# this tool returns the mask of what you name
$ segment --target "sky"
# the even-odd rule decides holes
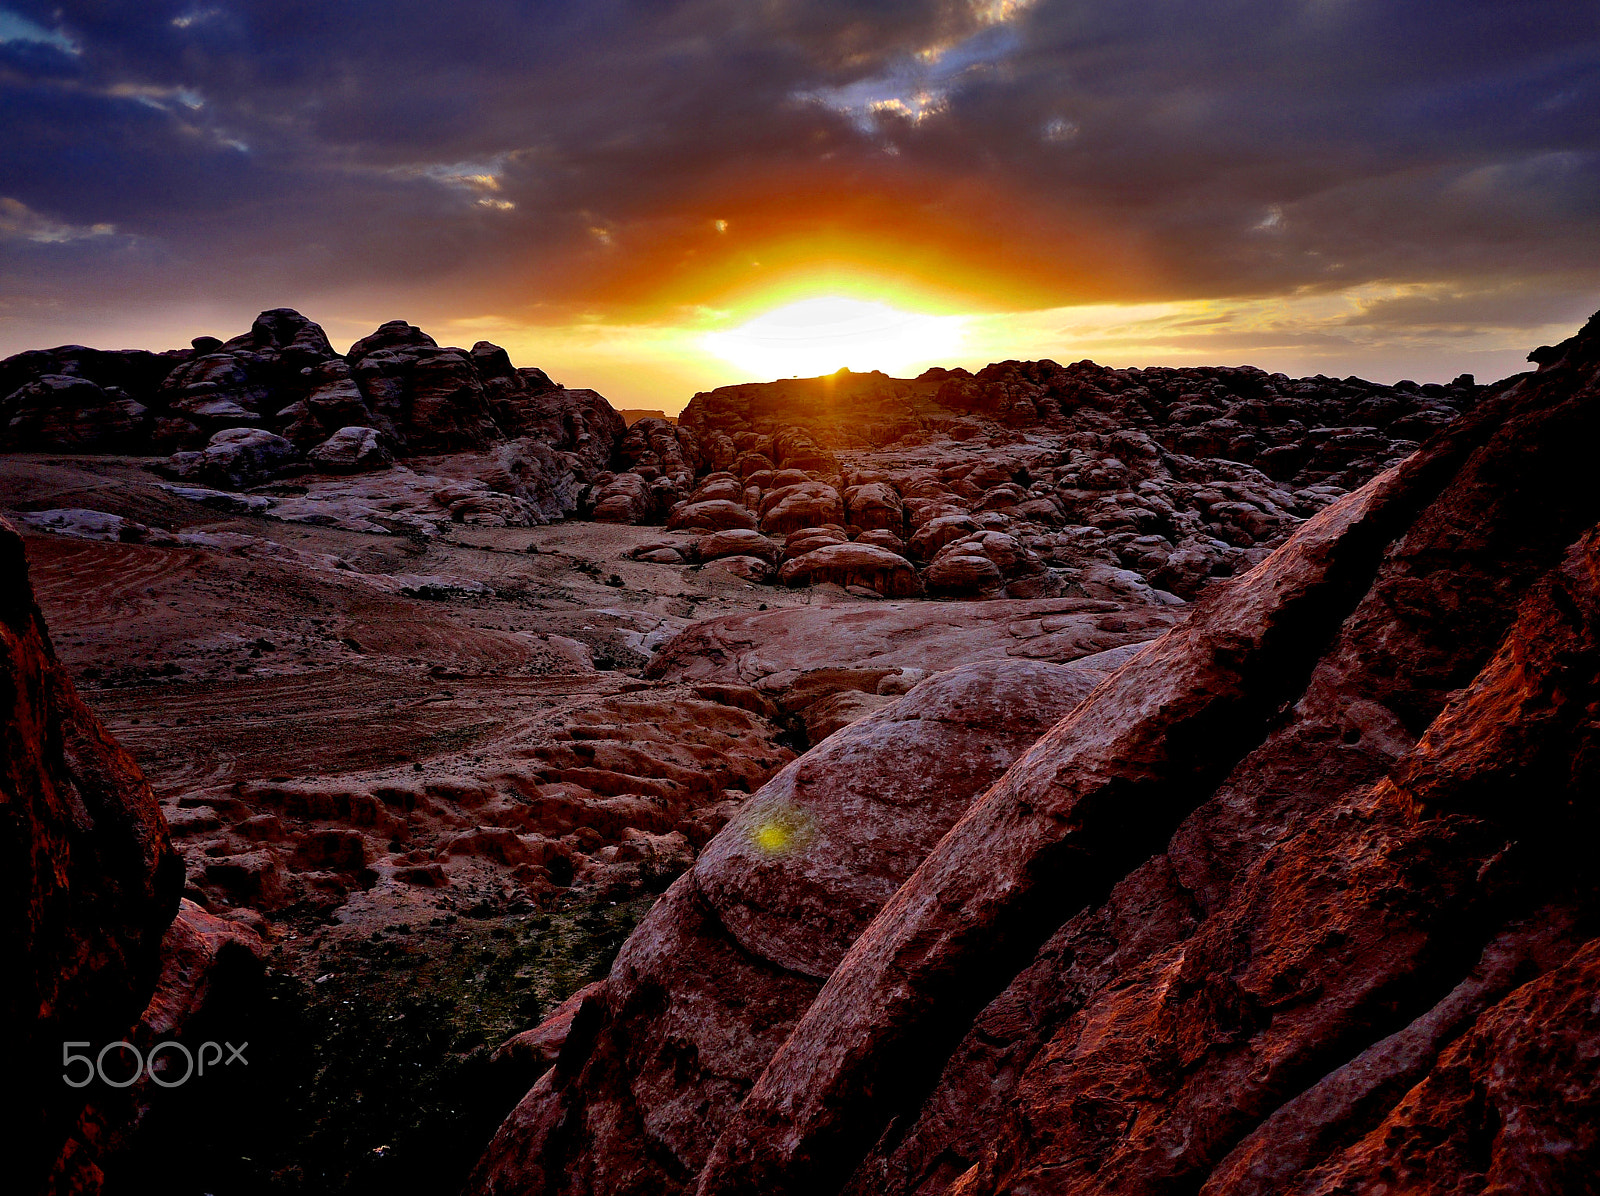
[[[594,386],[617,404],[677,410],[697,389],[847,367],[895,372],[1040,356],[1113,364],[1252,364],[1288,372],[1444,381],[1465,370],[1487,381],[1520,370],[1529,348],[1564,337],[1600,306],[1600,5],[1591,0],[530,0],[0,0],[0,354],[64,343],[168,349],[201,334],[233,336],[265,307],[294,306],[323,325],[340,348],[387,319],[407,318],[448,344],[490,339],[569,386]]]

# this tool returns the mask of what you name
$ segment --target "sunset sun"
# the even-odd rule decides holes
[[[915,314],[880,302],[828,295],[794,302],[766,311],[736,327],[706,335],[702,343],[706,350],[757,377],[815,376],[846,368],[858,371],[880,370],[894,375],[949,355],[961,345],[964,323],[961,317]]]

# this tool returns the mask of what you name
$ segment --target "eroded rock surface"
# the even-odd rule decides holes
[[[0,450],[172,455],[161,467],[178,480],[235,491],[302,476],[383,470],[395,460],[468,451],[493,458],[476,480],[495,497],[489,515],[528,526],[578,512],[596,478],[608,469],[625,431],[622,417],[595,391],[562,389],[537,368],[513,368],[504,350],[485,341],[466,349],[439,346],[427,333],[403,321],[390,321],[339,356],[318,325],[289,308],[262,312],[248,332],[225,342],[203,336],[188,350],[159,354],[137,351],[106,352],[75,346],[20,354],[0,362]]]
[[[81,701],[52,647],[32,592],[21,538],[0,520],[0,727],[0,867],[6,879],[0,921],[0,991],[8,1020],[18,1037],[9,1050],[18,1106],[7,1134],[16,1133],[7,1166],[20,1191],[33,1192],[52,1169],[86,1191],[97,1184],[99,1148],[82,1124],[86,1094],[61,1083],[63,1041],[116,1042],[137,1021],[157,982],[162,937],[177,908],[182,871],[155,799],[136,764]]]
[[[699,1169],[724,1122],[864,925],[973,798],[1060,715],[1075,705],[1104,677],[1099,671],[1004,658],[950,670],[833,737],[766,785],[648,915],[603,986],[587,995],[576,1017],[565,1011],[551,1022],[566,1035],[554,1082],[536,1086],[497,1137],[477,1179],[480,1191],[681,1191],[683,1176]],[[587,1061],[569,1078],[564,1075],[581,1052]]]
[[[1586,1191],[1597,1168],[1592,1108],[1600,1046],[1593,1005],[1596,706],[1600,701],[1600,500],[1578,480],[1600,425],[1600,317],[1462,419],[1423,408],[1395,418],[1449,425],[1418,453],[1315,514],[1248,574],[1206,592],[1180,624],[1095,687],[937,835],[912,836],[894,868],[856,860],[864,889],[811,887],[847,855],[811,798],[846,790],[898,756],[867,745],[920,691],[834,734],[755,796],[626,946],[603,994],[579,1010],[559,1058],[502,1129],[474,1179],[478,1191],[912,1194],[1464,1191]],[[1014,370],[986,389],[952,378],[970,405],[1021,425],[1066,414],[1067,386]],[[1221,437],[1198,389],[1178,426]],[[883,834],[870,852],[893,852],[901,840]],[[1222,509],[1231,527],[1254,517]]]

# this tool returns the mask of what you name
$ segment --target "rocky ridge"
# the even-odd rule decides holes
[[[593,391],[561,389],[537,368],[515,368],[499,346],[443,347],[419,328],[396,319],[336,355],[319,326],[290,309],[272,309],[228,342],[202,336],[189,350],[104,352],[76,346],[24,353],[0,362],[0,450],[170,455],[159,464],[189,494],[221,508],[384,533],[433,536],[452,523],[524,527],[573,516],[615,523],[663,525],[670,536],[638,550],[651,563],[717,567],[753,584],[840,586],[861,596],[987,598],[1084,597],[1173,603],[1254,565],[1313,513],[1415,450],[1420,440],[1481,402],[1485,391],[1465,374],[1447,386],[1269,374],[1252,367],[1112,370],[1090,362],[1004,361],[978,371],[933,369],[912,380],[863,373],[734,386],[696,395],[675,421],[647,414],[628,423]]]
[[[1250,572],[1205,592],[1183,622],[1100,682],[1019,757],[997,752],[985,773],[940,743],[963,718],[924,719],[922,702],[983,702],[948,673],[827,740],[756,793],[628,940],[608,980],[579,1001],[554,1064],[500,1130],[469,1190],[556,1193],[1163,1193],[1594,1190],[1600,1033],[1592,998],[1599,927],[1590,852],[1600,677],[1600,506],[1580,478],[1600,421],[1600,317],[1404,461],[1318,512]],[[897,795],[929,776],[941,800]],[[927,749],[925,768],[897,765]]]
[[[383,471],[398,459],[445,458],[410,505],[434,509],[446,520],[530,527],[575,512],[588,482],[608,465],[625,423],[594,391],[562,389],[538,368],[514,368],[504,350],[485,341],[466,349],[439,346],[431,336],[404,321],[390,321],[340,355],[333,350],[320,326],[287,308],[261,312],[248,332],[224,342],[212,337],[196,338],[191,349],[156,354],[137,350],[106,352],[75,345],[18,354],[0,364],[0,450],[170,455],[161,468],[180,482],[232,492],[304,475],[345,475]],[[366,508],[379,513],[394,495],[380,484]],[[329,518],[351,518],[325,497]]]

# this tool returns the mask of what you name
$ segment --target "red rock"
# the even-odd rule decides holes
[[[931,561],[946,545],[980,531],[978,526],[966,512],[938,515],[920,524],[910,540],[911,554],[919,559]]]
[[[556,1008],[552,1014],[537,1026],[513,1036],[496,1049],[492,1061],[500,1068],[515,1071],[528,1088],[555,1063],[570,1031],[575,1017],[585,1001],[598,998],[603,991],[604,982],[594,982],[581,988]]]
[[[723,531],[733,529],[754,530],[757,524],[756,517],[741,504],[726,500],[709,500],[690,504],[676,510],[668,521],[669,530],[702,529],[712,531]]]
[[[856,543],[841,543],[823,546],[785,563],[779,573],[780,583],[792,586],[817,584],[825,581],[843,585],[862,585],[888,597],[905,597],[917,594],[921,587],[911,562],[884,549]]]
[[[635,473],[622,473],[600,486],[595,495],[596,504],[593,514],[594,520],[602,522],[629,523],[645,522],[653,515],[655,504],[647,482]]]
[[[601,991],[584,998],[567,1034],[559,1063],[535,1086],[500,1130],[468,1186],[468,1192],[683,1192],[732,1108],[873,912],[967,805],[1041,729],[1090,690],[1100,674],[1032,662],[995,661],[955,670],[833,736],[752,796],[687,875],[678,880],[636,930]]]
[[[747,555],[729,555],[711,562],[711,566],[722,570],[734,576],[753,583],[765,582],[770,576],[772,571],[772,563],[763,557]]]
[[[907,545],[900,537],[892,532],[882,529],[866,530],[857,538],[856,542],[882,548],[902,556],[909,556],[909,551]]]
[[[1129,609],[1113,602],[1082,599],[1052,599],[1001,603],[973,602],[855,604],[847,608],[820,605],[727,616],[694,624],[662,646],[646,667],[647,677],[686,681],[754,684],[770,678],[773,682],[825,667],[876,668],[882,674],[912,666],[935,672],[978,660],[1018,656],[1065,662],[1144,642],[1167,630],[1178,618],[1171,609],[1140,607]]]
[[[844,509],[838,493],[833,487],[821,482],[804,481],[790,485],[782,485],[764,495],[759,509],[761,530],[768,535],[782,535],[805,528],[813,528],[828,524],[843,525]]]
[[[1144,652],[1042,740],[940,842],[852,948],[729,1121],[699,1178],[699,1192],[914,1191],[936,1184],[971,1194],[1026,1190],[1161,1193],[1196,1190],[1241,1138],[1317,1077],[1332,1073],[1385,1028],[1421,1019],[1471,962],[1461,951],[1545,903],[1582,901],[1560,869],[1568,796],[1588,785],[1594,725],[1578,713],[1596,699],[1600,592],[1594,498],[1569,485],[1575,450],[1600,422],[1600,325],[1401,469],[1309,521],[1284,548],[1232,587],[1203,599],[1184,624]],[[1440,1140],[1422,1129],[1405,1150],[1406,1114],[1356,1162],[1354,1174],[1383,1178]],[[1553,1175],[1592,1162],[1533,1133],[1510,1142],[1504,1167]],[[1446,1147],[1424,1163],[1430,1187],[1468,1181]],[[1550,1040],[1593,1032],[1557,1013]],[[906,1117],[880,1153],[874,1145],[893,1108]],[[1359,1117],[1322,1135],[1324,1142],[1366,1127]],[[1451,688],[1477,672],[1480,679],[1449,708]],[[1504,854],[1531,834],[1547,846]]]
[[[785,561],[794,559],[821,547],[849,542],[843,528],[838,525],[832,525],[828,527],[805,528],[789,533],[784,539],[781,559]]]
[[[349,426],[341,428],[326,440],[312,448],[306,454],[306,461],[320,471],[334,473],[359,472],[384,468],[392,464],[394,459],[380,432],[370,427]]]
[[[904,513],[900,495],[886,482],[869,482],[845,490],[844,498],[849,522],[865,531],[882,529],[898,535],[904,528]]]
[[[7,1162],[9,1176],[19,1191],[34,1191],[60,1155],[92,1172],[97,1149],[79,1127],[87,1094],[60,1082],[62,1041],[116,1042],[135,1024],[157,984],[161,940],[177,908],[183,873],[153,796],[134,762],[78,697],[50,644],[29,584],[22,540],[0,520],[0,676],[4,681],[4,735],[0,739],[0,865],[8,881],[0,926],[0,1004],[14,1029],[8,1072],[21,1097],[13,1126],[17,1148]]]
[[[694,545],[694,553],[699,559],[708,561],[732,555],[754,556],[770,564],[776,564],[781,558],[781,550],[769,539],[758,532],[745,528],[736,528],[706,536],[696,541]]]

